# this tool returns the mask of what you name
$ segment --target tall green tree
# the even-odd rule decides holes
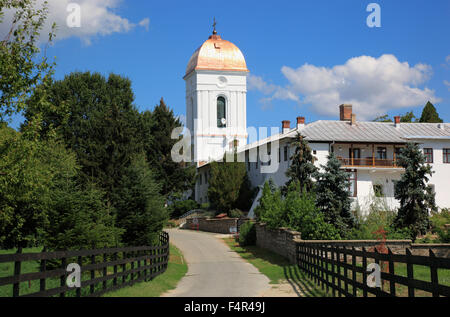
[[[161,193],[169,198],[177,198],[185,191],[192,188],[195,174],[195,168],[193,165],[172,161],[171,152],[178,139],[171,139],[172,131],[176,128],[182,127],[181,121],[175,117],[173,110],[168,107],[161,97],[160,103],[151,112],[147,111],[142,114],[143,130],[143,137],[148,139],[151,142],[146,142],[144,145],[148,161],[154,169],[156,179],[162,184]]]
[[[3,30],[8,32],[6,37],[0,40],[0,121],[7,120],[12,114],[19,113],[25,109],[27,99],[39,87],[45,86],[51,78],[53,74],[53,64],[49,62],[45,55],[39,56],[40,50],[38,46],[40,33],[48,15],[48,6],[46,2],[39,4],[34,0],[0,0],[0,24]],[[14,15],[12,23],[8,26],[4,20],[4,14],[6,10],[14,10]],[[49,35],[49,42],[51,42],[54,35],[53,30]]]
[[[439,116],[433,104],[429,101],[428,101],[423,110],[421,116],[419,120],[419,122],[426,123],[442,123],[443,121]]]
[[[248,177],[246,167],[244,162],[238,162],[236,153],[233,162],[227,162],[224,155],[223,162],[212,162],[210,169],[211,176],[209,180],[208,193],[208,197],[212,207],[217,209],[218,212],[230,212],[232,209],[237,208],[243,210],[248,210],[251,206],[254,191],[251,187]]]
[[[295,152],[291,158],[292,162],[286,172],[286,175],[289,179],[285,187],[284,192],[285,192],[292,182],[297,182],[300,184],[300,188],[310,191],[313,189],[314,183],[311,177],[318,171],[314,164],[315,160],[310,147],[304,136],[298,133],[292,145],[295,147]]]
[[[145,158],[145,154],[140,154],[133,158],[132,163],[124,174],[115,193],[116,196],[114,200],[118,211],[118,225],[125,230],[122,240],[126,244],[132,246],[150,245],[158,241],[158,236],[169,216],[169,212],[164,206],[164,197],[160,195],[160,185],[155,181],[153,173]]]
[[[111,73],[107,79],[100,74],[87,72],[83,73],[70,73],[62,80],[54,82],[44,95],[35,94],[30,101],[25,113],[26,120],[24,126],[28,126],[33,118],[37,116],[42,116],[42,125],[41,129],[43,137],[53,129],[63,139],[68,148],[74,151],[81,166],[80,176],[84,184],[95,182],[106,192],[109,199],[127,167],[131,164],[131,159],[134,154],[142,151],[144,140],[140,136],[140,125],[139,114],[133,103],[134,98],[130,80]],[[42,107],[42,103],[36,101],[46,97],[46,102],[53,105],[52,107]]]
[[[394,186],[395,193],[394,197],[400,201],[400,207],[394,223],[397,228],[408,228],[412,233],[413,241],[420,234],[426,232],[430,225],[429,220],[429,216],[431,212],[436,212],[437,208],[435,202],[435,195],[431,186],[427,184],[429,178],[433,173],[430,165],[425,163],[425,158],[418,145],[413,143],[408,143],[397,158],[397,164],[405,169],[400,180]]]
[[[1,123],[0,134],[0,244],[7,248],[14,247],[23,247],[36,243],[38,235],[48,223],[49,210],[52,203],[51,199],[52,185],[59,175],[75,172],[76,165],[75,156],[65,151],[64,145],[55,141],[40,142],[32,138],[32,135],[17,132]]]
[[[341,169],[341,164],[333,152],[328,156],[327,165],[321,166],[324,172],[317,172],[315,175],[316,181],[316,194],[317,206],[324,214],[325,221],[335,226],[339,231],[340,236],[342,237],[346,236],[349,230],[354,226],[355,220],[350,210],[351,207],[349,175]]]

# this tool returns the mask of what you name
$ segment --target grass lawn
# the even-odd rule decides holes
[[[174,246],[170,244],[170,255],[168,267],[165,273],[158,276],[151,281],[138,283],[134,285],[108,293],[104,296],[133,296],[138,297],[151,296],[149,297],[158,296],[164,292],[175,287],[178,281],[184,276],[187,271],[187,266],[180,251]],[[20,285],[20,295],[25,295],[39,291],[40,280],[34,280],[29,282],[22,282]],[[21,273],[39,272],[39,261],[26,261],[22,262]],[[9,262],[5,263],[0,263],[0,277],[12,276],[14,271],[14,263]],[[56,288],[60,286],[60,282],[59,278],[46,278],[46,289]],[[12,285],[0,286],[0,297],[12,297]],[[41,252],[43,248],[25,248],[22,253],[28,253]],[[81,290],[82,297],[89,294],[89,287],[84,287]],[[0,250],[0,254],[6,254],[15,253],[17,250]],[[82,280],[86,280],[90,279],[90,273],[87,272],[82,275]],[[75,290],[66,293],[66,296],[71,297],[76,296]],[[95,286],[95,291],[102,289],[102,284],[100,283]],[[113,274],[113,267],[108,267],[108,274]],[[96,273],[96,277],[102,276],[100,271]],[[112,285],[113,281],[111,279],[108,283],[108,287]],[[127,276],[125,281],[129,281],[131,277]],[[127,269],[132,268],[129,262]]]
[[[104,297],[158,297],[164,293],[175,288],[178,283],[187,272],[188,268],[185,262],[182,254],[178,248],[171,244],[170,247],[170,252],[169,263],[166,272],[158,276],[151,281],[138,283],[132,286],[123,288],[116,291],[105,294]]]
[[[305,273],[298,268],[297,265],[290,264],[288,260],[270,251],[254,246],[241,247],[233,238],[224,238],[225,242],[232,250],[236,252],[244,259],[256,267],[259,271],[270,279],[270,284],[277,284],[286,282],[297,285],[307,297],[323,297],[328,295],[323,291],[308,278]]]

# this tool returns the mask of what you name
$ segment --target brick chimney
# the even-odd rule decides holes
[[[351,125],[356,125],[356,114],[353,114],[352,112],[351,117]]]
[[[305,125],[305,117],[297,117],[297,129],[300,129],[304,127]]]
[[[352,105],[350,104],[343,104],[339,106],[340,112],[340,121],[351,121],[352,119]]]
[[[400,123],[401,117],[399,116],[395,116],[394,119],[395,123],[395,127],[398,128],[400,127]]]
[[[290,121],[288,120],[283,120],[282,123],[282,132],[283,134],[288,132],[290,129]]]

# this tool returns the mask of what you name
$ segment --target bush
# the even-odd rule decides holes
[[[243,216],[245,214],[240,210],[238,209],[235,209],[231,210],[228,214],[228,216],[231,218],[239,218]]]
[[[255,245],[256,243],[256,228],[253,222],[249,221],[247,221],[240,226],[239,238],[239,242],[240,246],[244,246]]]
[[[284,203],[288,219],[288,227],[301,233],[302,240],[339,240],[340,236],[338,230],[331,224],[326,222],[322,213],[320,212],[315,203],[315,194],[305,190],[301,191],[298,183],[291,183],[286,197]]]
[[[190,199],[188,200],[182,200],[173,202],[173,204],[168,207],[169,214],[172,219],[177,218],[178,218],[187,212],[188,212],[192,210],[197,209],[201,206],[195,201]]]
[[[348,235],[349,239],[363,240],[368,239],[378,239],[382,237],[375,232],[383,229],[386,233],[386,239],[412,239],[412,231],[408,228],[396,229],[394,226],[394,221],[396,217],[396,212],[390,209],[383,199],[373,197],[374,200],[370,206],[369,213],[367,216],[363,217],[360,210],[356,210],[356,215],[357,223],[356,227],[351,230]]]

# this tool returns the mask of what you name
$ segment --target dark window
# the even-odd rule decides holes
[[[383,185],[379,184],[375,184],[374,183],[373,188],[375,195],[375,197],[382,197],[384,196],[383,191]]]
[[[358,148],[353,148],[353,158],[357,159],[361,158],[361,150]],[[350,147],[349,152],[349,157],[350,159],[352,154],[352,150]]]
[[[433,163],[433,149],[431,148],[424,148],[423,150],[425,158],[425,163]]]
[[[202,174],[199,174],[199,185],[202,185]]]
[[[286,145],[284,148],[284,161],[288,161],[288,148]]]
[[[377,150],[377,158],[380,159],[385,159],[387,158],[387,154],[386,154],[387,152],[386,147],[378,147]]]
[[[443,149],[443,163],[450,163],[450,149]]]
[[[226,105],[225,98],[220,96],[220,97],[217,98],[217,127],[221,128],[225,128],[226,126]]]
[[[278,161],[280,164],[281,160],[281,148],[278,148]]]
[[[257,149],[257,155],[256,159],[255,168],[258,169],[259,155],[259,146]]]
[[[347,173],[349,173],[349,183],[350,181],[349,187],[350,195],[353,197],[357,197],[357,171],[355,170],[347,170]]]

